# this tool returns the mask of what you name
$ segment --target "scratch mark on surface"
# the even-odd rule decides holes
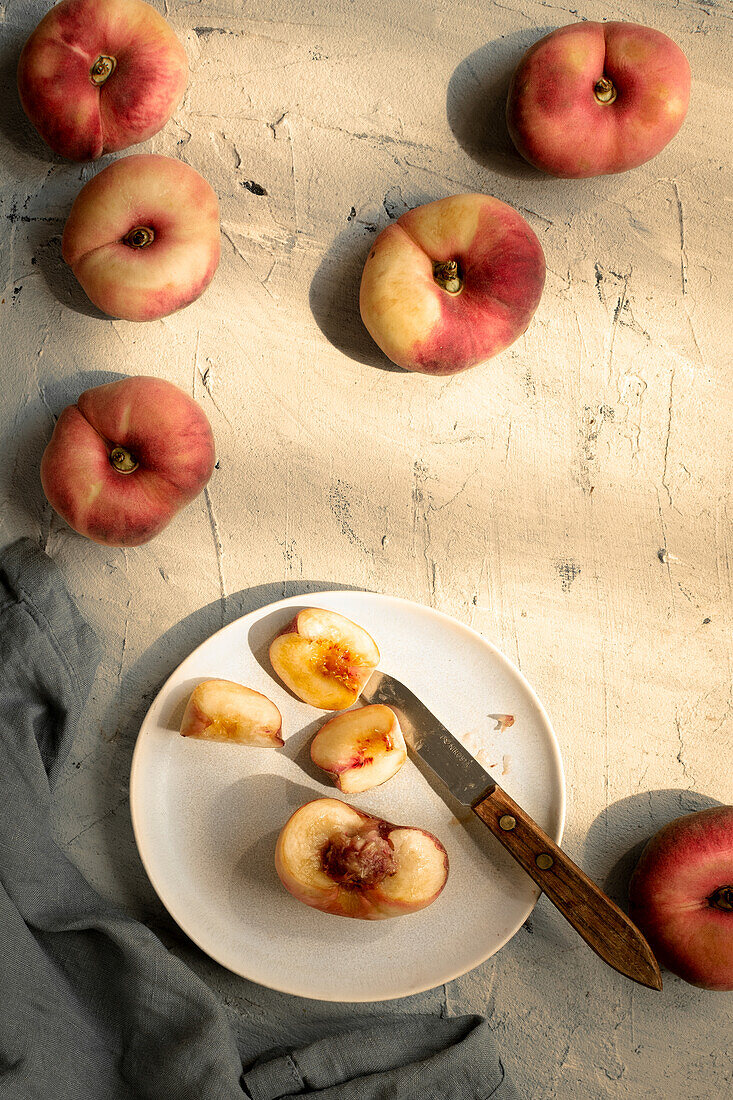
[[[470,480],[476,476],[479,470],[475,469],[469,472],[461,485],[456,492],[441,504],[437,505],[431,500],[428,505],[427,510],[428,514],[433,513],[439,513],[454,503],[465,491]]]
[[[631,448],[631,456],[634,460],[638,457],[640,445],[642,410],[642,401],[647,388],[646,382],[635,374],[627,374],[623,380],[623,390],[619,396],[619,404],[625,408],[626,412],[625,433],[630,442]]]
[[[412,529],[415,536],[421,526],[423,533],[422,554],[426,568],[427,580],[431,598],[435,598],[435,582],[436,576],[429,550],[432,539],[429,515],[434,509],[426,491],[426,483],[429,477],[428,469],[422,461],[417,459],[413,464],[412,513]]]
[[[118,672],[118,684],[121,683],[128,639],[128,634],[130,614],[129,615],[132,599],[131,593],[126,602],[122,644]],[[127,563],[127,554],[125,549],[124,551],[126,563]]]
[[[226,229],[221,225],[221,234],[227,239],[232,246],[235,252],[245,264],[248,269],[263,288],[272,300],[276,302],[277,300],[268,286],[266,281],[260,278],[247,258]]]
[[[221,407],[214,396],[213,387],[213,382],[210,364],[202,372],[199,367],[198,371],[201,381],[212,403],[217,411],[227,424],[233,431],[234,428],[226,413]]]
[[[671,603],[673,612],[676,612],[675,588],[671,572],[669,557],[666,549],[667,545],[666,529],[660,494],[658,488],[656,492],[657,497],[658,513],[662,535],[662,546],[658,552],[658,557],[661,562],[666,565],[670,592]]]
[[[670,506],[673,504],[671,491],[667,481],[668,469],[668,456],[671,432],[675,373],[676,368],[672,367],[670,371],[670,384],[667,421],[666,434],[664,445],[663,460],[663,467],[661,483],[667,494]]]
[[[616,306],[613,313],[611,328],[611,334],[609,346],[607,367],[609,380],[611,376],[611,371],[615,341],[620,317],[627,300],[628,286],[631,270],[629,274],[624,278],[623,287]]]
[[[288,116],[287,112],[283,112],[278,120],[273,124],[269,124],[272,130],[274,139],[277,140],[278,134],[278,128],[281,124],[285,126],[287,134],[291,166],[291,172],[294,222],[295,226],[295,237],[300,233],[300,221],[298,208],[297,185],[297,180],[294,151],[294,140],[293,136],[292,125]]]
[[[404,198],[401,188],[398,186],[394,186],[387,191],[383,200],[383,207],[389,219],[393,220],[397,218],[407,211],[409,207]]]
[[[687,292],[687,258],[685,244],[684,221],[684,216],[682,204],[677,181],[672,181],[677,208],[680,238],[680,256],[681,278],[682,291],[683,297]]]
[[[615,411],[613,407],[605,404],[599,406],[597,410],[588,405],[584,407],[579,431],[580,441],[579,454],[574,464],[576,481],[586,493],[590,494],[593,488],[592,477],[596,464],[598,439],[606,421],[611,422],[615,421]]]
[[[222,626],[225,622],[227,592],[223,569],[223,548],[219,530],[208,486],[203,489],[215,549],[220,593],[220,607]]]
[[[693,788],[697,782],[691,772],[687,763],[683,756],[685,749],[684,743],[682,735],[681,724],[677,712],[675,712],[675,724],[679,746],[678,752],[676,758],[682,768],[683,776],[690,781]]]
[[[596,261],[594,266],[595,272],[595,281],[596,289],[600,300],[605,306],[605,299],[601,288],[601,284],[604,278],[603,271],[599,263]]]
[[[700,347],[694,325],[688,309],[687,312],[687,318],[694,345],[701,363],[703,367],[707,370],[708,366]]]
[[[530,208],[522,207],[517,207],[522,213],[530,215],[546,225],[548,228],[553,226],[554,222],[540,214],[536,211]]]
[[[196,342],[194,352],[194,359],[192,379],[192,397],[196,399],[196,386],[197,378],[201,376],[201,374],[198,365],[200,338],[200,328],[196,335]]]
[[[69,847],[82,835],[95,826],[104,822],[114,815],[121,806],[128,802],[129,796],[127,792],[117,802],[100,817],[95,819],[83,828],[69,840],[65,843],[65,848]]]
[[[339,479],[330,487],[329,496],[330,509],[338,521],[343,533],[352,544],[359,547],[364,553],[371,554],[372,552],[357,535],[353,527],[349,499],[347,494],[350,487]]]

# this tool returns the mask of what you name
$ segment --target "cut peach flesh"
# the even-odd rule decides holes
[[[332,914],[373,920],[383,919],[416,911],[430,904],[441,892],[448,876],[448,858],[440,842],[430,834],[421,830],[392,826],[357,810],[336,799],[324,798],[307,803],[293,814],[281,832],[277,843],[275,861],[278,874],[285,887],[299,900],[313,907]],[[353,835],[371,824],[379,827],[393,845],[398,870],[377,884],[359,889],[342,887],[323,870],[322,855],[325,846],[332,838]]]
[[[363,823],[364,816],[346,804],[335,799],[324,798],[309,802],[294,813],[281,831],[276,848],[276,868],[283,883],[298,899],[318,908],[322,908],[335,901],[341,888],[322,870],[321,852],[333,834],[355,832]]]
[[[198,685],[190,696],[182,720],[180,732],[184,736],[214,741],[257,746],[279,746],[284,743],[280,735],[281,717],[278,707],[263,695],[238,683],[226,680],[207,680]]]
[[[293,693],[308,704],[322,710],[340,710],[348,708],[355,702],[379,660],[379,651],[366,631],[338,613],[317,609],[307,609],[298,613],[287,630],[275,638],[270,648],[270,659],[275,672]]]
[[[395,874],[384,879],[373,889],[385,900],[394,904],[397,911],[407,908],[411,911],[428,904],[438,896],[445,884],[448,872],[448,858],[444,848],[433,835],[422,830],[411,828],[395,828],[389,835],[397,861],[397,870]]]
[[[406,760],[407,754],[405,743],[396,715],[389,707],[375,704],[341,714],[325,723],[315,736],[311,745],[311,759],[316,765],[329,773],[340,790],[346,793],[359,793],[385,782],[395,774]]]

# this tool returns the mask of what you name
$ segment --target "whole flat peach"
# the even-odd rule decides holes
[[[87,390],[61,413],[41,461],[41,482],[50,505],[75,531],[99,543],[112,546],[138,546],[153,538],[206,486],[215,464],[215,446],[209,421],[200,406],[184,391],[164,379],[134,376]]]
[[[507,100],[507,125],[517,150],[533,165],[557,177],[578,178],[617,173],[639,166],[659,153],[677,133],[687,112],[691,81],[690,68],[684,53],[669,37],[652,28],[627,22],[582,22],[561,28],[535,43],[524,55],[512,79]]]
[[[540,242],[524,218],[510,206],[488,195],[466,194],[441,199],[408,211],[379,234],[365,264],[361,282],[360,305],[362,319],[371,336],[392,362],[406,369],[433,375],[450,375],[490,359],[510,345],[526,330],[539,302],[545,280],[545,262]]]
[[[18,88],[23,109],[45,142],[59,155],[76,161],[94,159],[148,139],[164,126],[183,96],[189,72],[186,53],[170,25],[152,6],[140,0],[63,0],[48,11],[25,44],[18,65]]]
[[[193,168],[178,160],[157,155],[137,154],[113,162],[85,185],[74,202],[63,233],[62,253],[91,301],[110,316],[136,321],[154,320],[185,307],[201,295],[213,277],[220,259],[220,229],[218,200],[210,185]]]

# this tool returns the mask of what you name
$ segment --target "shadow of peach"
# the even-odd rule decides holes
[[[310,308],[317,325],[328,341],[341,352],[359,363],[389,371],[402,371],[388,359],[374,342],[362,322],[359,307],[359,288],[363,267],[374,241],[377,227],[365,238],[363,227],[356,225],[340,233],[322,259],[312,280],[309,293]]]
[[[628,887],[632,873],[645,846],[658,830],[675,818],[720,804],[716,800],[698,792],[681,789],[661,789],[639,793],[611,804],[593,822],[586,837],[584,868],[622,909],[628,910]]]
[[[29,243],[34,260],[51,293],[63,305],[77,313],[110,323],[111,318],[91,302],[62,255],[62,237],[65,220],[58,219],[50,223],[44,220],[33,225],[29,234]]]
[[[359,306],[359,291],[363,268],[377,234],[406,211],[438,197],[415,189],[405,196],[400,190],[400,201],[396,204],[387,193],[379,209],[368,216],[361,211],[358,218],[352,210],[353,219],[348,228],[341,232],[332,243],[318,267],[312,280],[309,293],[310,308],[317,325],[329,342],[345,355],[359,363],[391,372],[407,373],[388,359],[372,339],[362,321]]]
[[[548,180],[547,176],[525,161],[516,150],[508,131],[505,117],[506,101],[512,75],[526,49],[556,27],[531,27],[524,30],[500,37],[475,51],[458,65],[449,80],[446,109],[449,126],[460,146],[477,163],[500,174],[521,179]]]

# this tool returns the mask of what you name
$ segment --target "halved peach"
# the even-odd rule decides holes
[[[188,701],[180,728],[181,735],[206,740],[253,746],[280,746],[285,743],[280,735],[282,722],[281,715],[276,705],[263,695],[238,683],[227,680],[213,679],[202,682],[195,688]]]
[[[347,618],[333,611],[310,608],[300,611],[286,628],[273,640],[269,651],[270,661],[277,675],[294,694],[313,707],[324,710],[344,710],[355,702],[379,661],[380,655],[376,644],[367,632]]]
[[[386,705],[374,704],[345,712],[327,721],[316,734],[311,744],[310,753],[313,763],[327,772],[339,789],[345,793],[358,793],[383,783],[395,775],[408,757],[405,743],[396,714]]]
[[[307,803],[295,812],[282,829],[277,842],[275,858],[276,870],[285,888],[297,899],[312,907],[331,914],[367,920],[378,920],[415,912],[431,904],[441,892],[447,880],[449,868],[447,853],[438,839],[427,831],[395,825],[358,810],[335,798],[321,798]]]

